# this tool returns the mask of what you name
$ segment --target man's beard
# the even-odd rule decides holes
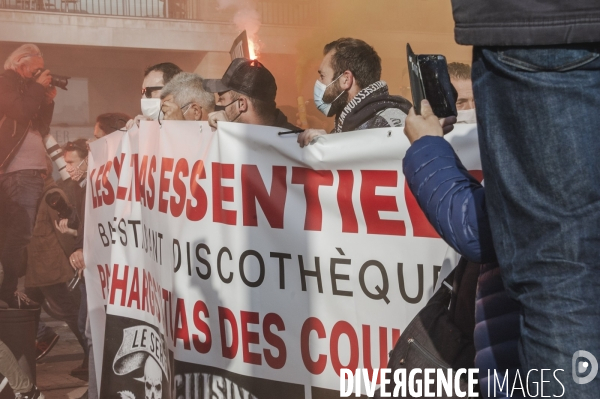
[[[348,102],[348,91],[341,92],[344,90],[340,87],[340,83],[339,80],[329,87],[328,87],[323,96],[323,101],[326,103],[330,103],[331,107],[328,113],[328,117],[339,114],[341,112]],[[339,96],[339,98],[335,98]]]

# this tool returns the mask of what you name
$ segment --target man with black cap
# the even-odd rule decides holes
[[[268,69],[262,64],[256,60],[248,60],[244,58],[235,58],[226,71],[222,79],[205,79],[203,83],[204,89],[209,92],[218,94],[214,112],[209,115],[208,120],[210,125],[216,128],[218,121],[226,121],[268,126],[273,126],[293,130],[299,129],[287,121],[286,117],[276,106],[275,100],[277,88],[275,79]]]

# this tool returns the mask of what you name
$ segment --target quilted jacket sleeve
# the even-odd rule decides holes
[[[427,218],[441,237],[460,254],[474,263],[485,263],[495,261],[496,257],[492,242],[485,202],[484,187],[469,174],[448,142],[441,137],[425,136],[414,142],[407,152],[403,162],[403,170],[409,187]]]

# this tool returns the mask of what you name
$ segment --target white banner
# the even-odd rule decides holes
[[[403,329],[431,297],[435,281],[456,263],[447,259],[449,249],[428,224],[403,180],[402,160],[409,144],[401,128],[378,129],[323,136],[313,145],[300,149],[294,135],[276,135],[281,129],[224,122],[215,133],[206,123],[167,121],[160,126],[155,122],[143,122],[139,131],[117,132],[93,143],[89,163],[85,235],[86,277],[97,371],[103,397],[141,397],[150,386],[156,398],[280,398],[338,398],[340,368],[378,368],[386,366],[389,352]],[[455,131],[447,136],[468,169],[481,176],[475,126],[457,125]],[[123,353],[129,367],[112,367],[123,362]]]

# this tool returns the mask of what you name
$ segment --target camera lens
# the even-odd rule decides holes
[[[68,80],[70,77],[63,76],[57,75],[50,75],[51,77],[51,85],[60,88],[64,90],[67,90]]]

